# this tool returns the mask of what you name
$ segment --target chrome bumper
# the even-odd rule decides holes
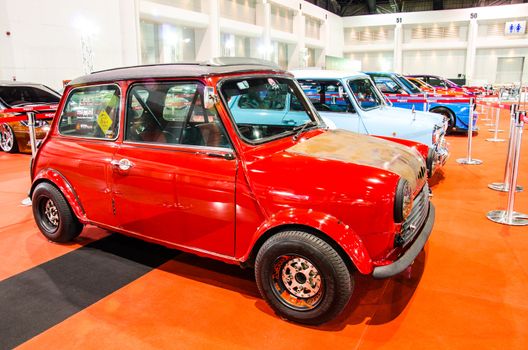
[[[409,248],[405,252],[404,254],[391,264],[382,266],[375,267],[372,273],[373,277],[378,279],[391,277],[403,271],[412,264],[415,259],[422,250],[426,243],[432,231],[435,218],[435,209],[431,202],[430,205],[427,219],[422,228],[418,236]]]

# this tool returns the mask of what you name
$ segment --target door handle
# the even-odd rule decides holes
[[[223,158],[227,160],[233,160],[235,159],[235,155],[232,153],[207,153],[207,155],[208,157]]]
[[[109,163],[113,166],[118,168],[123,171],[126,171],[135,165],[131,162],[131,161],[125,158],[124,159],[118,160],[113,160]]]

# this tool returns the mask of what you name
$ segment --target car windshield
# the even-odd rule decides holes
[[[0,86],[0,98],[6,105],[13,106],[36,103],[58,103],[60,99],[60,95],[54,91],[44,86],[40,87],[30,86]]]
[[[444,80],[449,87],[455,88],[459,88],[460,86],[457,84],[453,82],[448,79],[444,79]]]
[[[349,86],[352,92],[354,97],[358,104],[363,110],[367,110],[371,109],[376,108],[384,104],[382,99],[375,86],[374,86],[369,78],[362,78],[349,81]]]
[[[251,142],[263,142],[287,135],[298,130],[300,126],[310,122],[314,125],[318,125],[319,121],[306,100],[303,94],[293,80],[288,78],[268,77],[257,77],[255,78],[231,79],[222,84],[220,91],[226,102],[235,124],[243,138]]]
[[[422,91],[417,87],[413,83],[403,76],[399,75],[397,75],[398,78],[401,83],[412,93],[421,93]]]

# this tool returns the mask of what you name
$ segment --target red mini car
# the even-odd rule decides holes
[[[431,232],[434,220],[434,208],[430,203],[423,157],[414,149],[394,142],[340,130],[328,130],[291,75],[279,69],[254,62],[243,64],[225,60],[207,64],[142,66],[98,72],[72,81],[66,88],[48,136],[39,149],[32,167],[32,195],[34,217],[42,233],[52,241],[67,242],[79,235],[85,225],[89,224],[230,263],[255,267],[256,282],[263,297],[280,316],[301,323],[318,324],[332,319],[342,311],[352,295],[355,272],[381,278],[392,276],[407,268],[423,248]],[[229,101],[236,101],[238,109],[231,108]]]

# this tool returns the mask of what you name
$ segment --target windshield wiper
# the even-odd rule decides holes
[[[293,131],[297,133],[293,136],[293,140],[296,141],[302,132],[309,126],[314,126],[318,124],[315,121],[311,120],[301,125],[292,128],[292,132]]]

